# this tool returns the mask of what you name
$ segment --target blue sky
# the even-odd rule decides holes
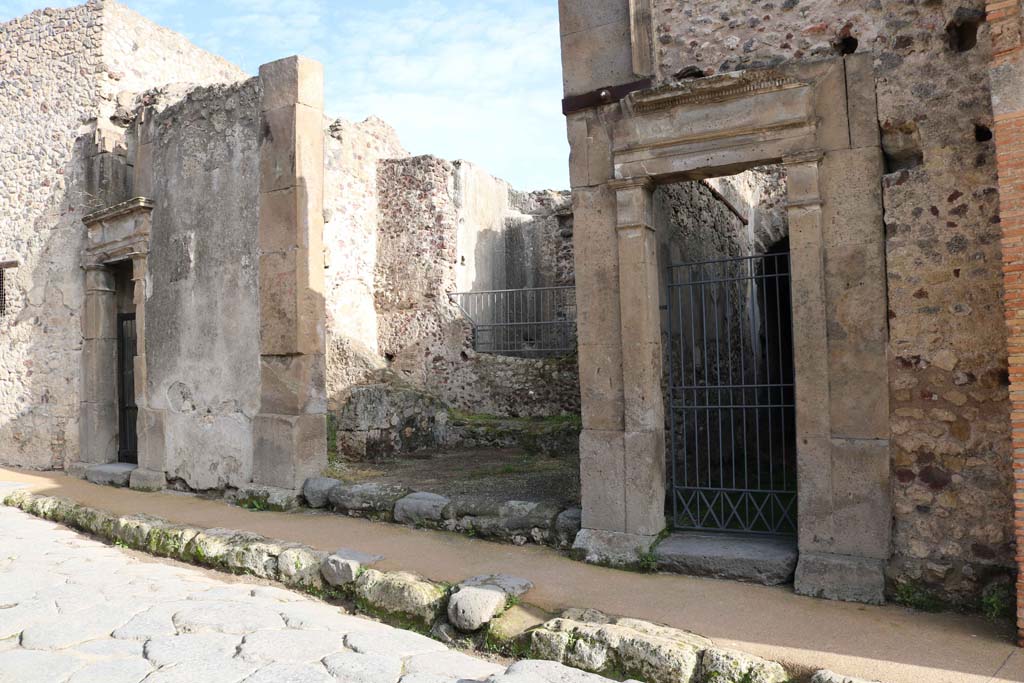
[[[556,0],[120,0],[124,4],[159,23],[180,32],[201,47],[222,55],[254,74],[261,63],[299,52],[325,63],[327,113],[358,121],[373,113],[394,126],[409,152],[473,161],[522,190],[568,187],[567,147],[564,120],[560,112],[561,82]],[[0,0],[0,21],[15,17],[41,7],[80,4],[59,0]]]

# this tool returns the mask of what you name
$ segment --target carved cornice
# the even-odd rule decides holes
[[[777,91],[806,86],[807,84],[774,69],[756,71],[734,72],[706,78],[696,79],[633,93],[625,98],[626,106],[638,115],[685,105],[723,101],[761,92]]]
[[[116,218],[138,211],[151,212],[155,206],[155,201],[144,197],[135,197],[124,202],[92,212],[83,217],[82,221],[87,227],[106,220],[110,220]]]

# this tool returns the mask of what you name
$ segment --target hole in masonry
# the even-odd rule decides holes
[[[855,53],[859,45],[859,42],[857,38],[848,35],[841,38],[832,45],[838,54],[847,55]]]
[[[974,48],[977,44],[977,36],[981,18],[974,14],[963,14],[959,12],[946,27],[947,38],[950,49],[957,52],[966,52]]]
[[[675,73],[674,77],[679,80],[688,79],[704,78],[706,74],[704,70],[696,66],[690,65]]]
[[[989,127],[981,124],[975,124],[974,129],[974,136],[976,141],[981,142],[986,142],[992,140],[993,134]]]

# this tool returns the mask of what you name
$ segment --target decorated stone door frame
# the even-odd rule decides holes
[[[631,93],[620,102],[568,116],[577,241],[577,271],[580,305],[580,361],[584,430],[580,440],[584,531],[578,544],[592,556],[611,560],[617,549],[646,547],[665,526],[665,426],[657,227],[653,219],[653,190],[660,184],[732,174],[761,165],[782,162],[786,170],[791,250],[796,378],[799,508],[797,592],[873,603],[883,600],[885,564],[890,554],[891,521],[888,408],[888,341],[881,189],[882,161],[870,54],[813,63],[722,75]],[[610,291],[599,288],[611,273],[617,279]]]

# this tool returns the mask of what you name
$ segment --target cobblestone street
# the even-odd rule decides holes
[[[541,683],[600,682],[606,679],[548,662],[519,662],[510,668],[454,651],[425,636],[345,613],[339,608],[281,588],[233,579],[180,565],[138,559],[127,552],[9,508],[0,508],[0,683],[164,683],[194,681],[265,683],[303,682],[432,683],[486,679]]]

